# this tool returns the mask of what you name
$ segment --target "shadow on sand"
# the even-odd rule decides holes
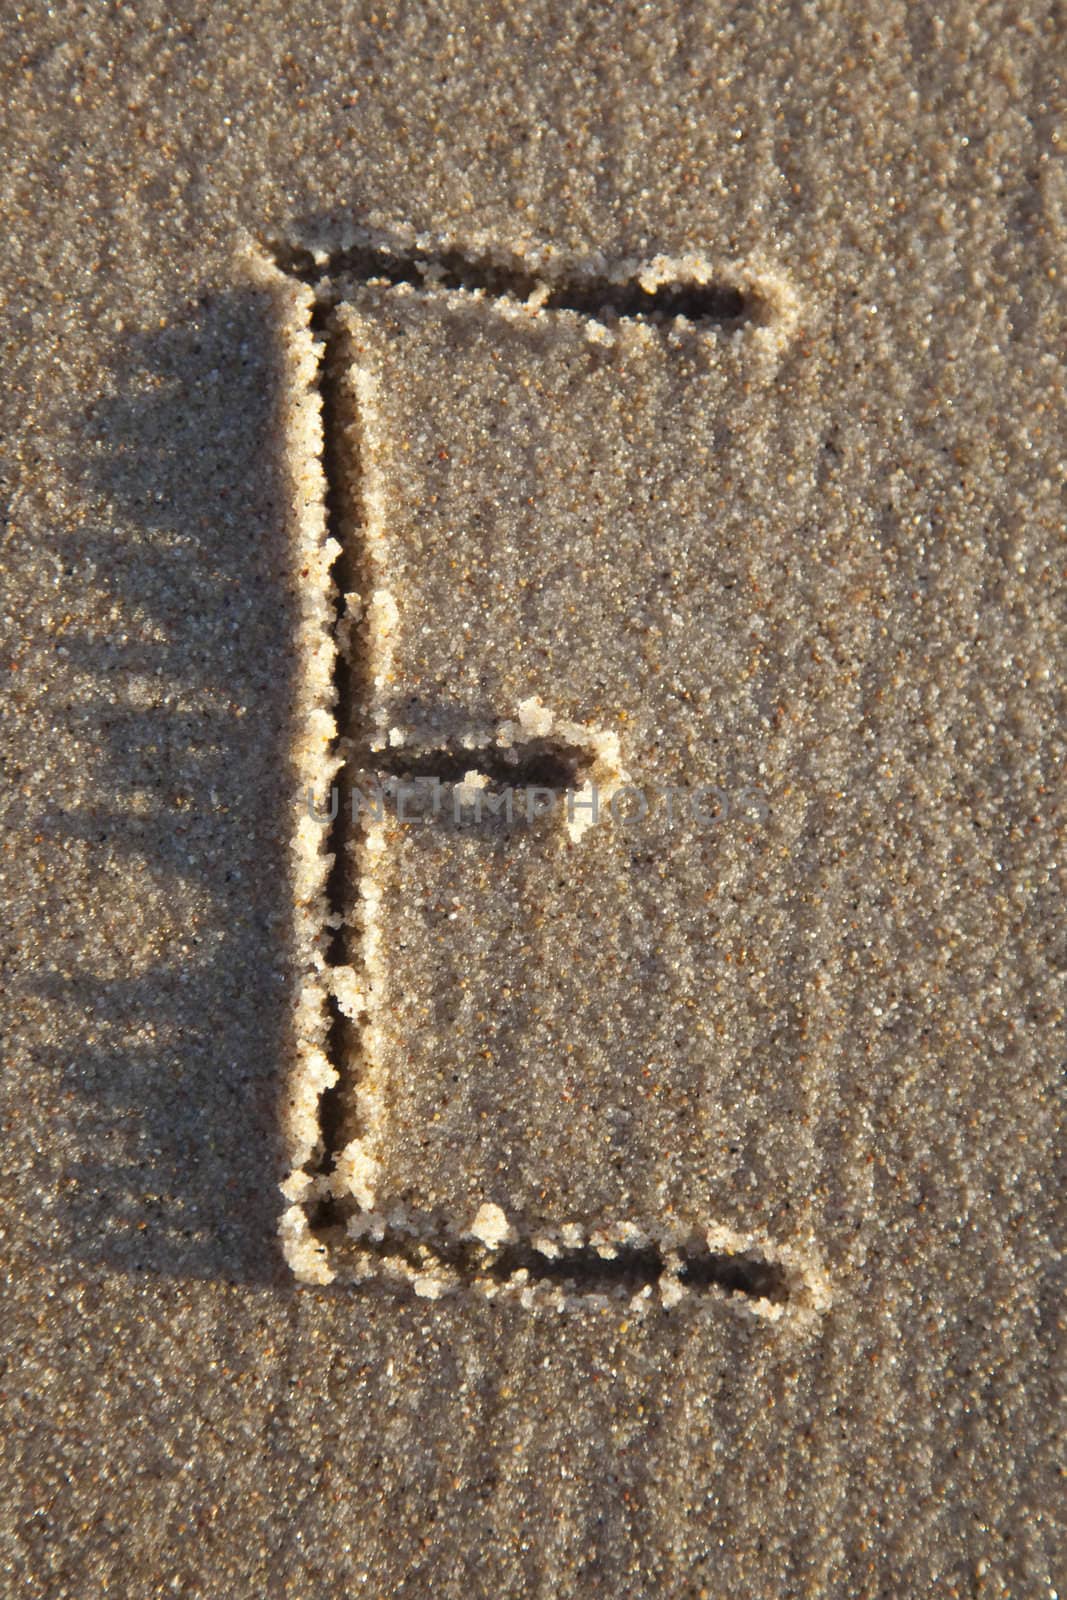
[[[84,956],[36,973],[32,990],[65,1013],[66,1046],[42,1067],[61,1076],[74,1121],[65,1142],[84,1153],[63,1167],[62,1249],[75,1261],[122,1271],[258,1283],[288,1282],[274,1238],[279,1205],[278,1101],[289,1047],[289,844],[293,787],[289,764],[295,662],[289,497],[279,419],[284,373],[271,296],[248,286],[198,300],[178,322],[129,336],[117,368],[122,386],[95,403],[70,476],[96,516],[79,530],[77,553],[106,595],[114,622],[97,632],[66,636],[67,652],[87,689],[67,711],[68,735],[85,753],[86,781],[74,805],[54,807],[42,821],[113,906],[116,878],[127,886],[131,925],[143,919],[144,952],[127,973],[116,973],[96,940],[83,941]]]

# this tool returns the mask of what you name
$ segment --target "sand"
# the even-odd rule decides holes
[[[1062,1369],[1057,1142],[1062,1053],[1063,177],[1057,134],[1059,33],[1052,8],[748,10],[663,4],[648,8],[360,8],[26,13],[4,42],[6,379],[5,730],[4,1594],[1053,1597],[1064,1571],[1056,1407]],[[677,815],[469,819],[511,772],[678,794]],[[468,806],[460,821],[329,820],[330,786],[423,772]]]

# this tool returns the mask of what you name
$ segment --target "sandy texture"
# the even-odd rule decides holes
[[[826,1061],[784,1044],[766,978],[789,964],[797,935],[796,899],[811,870],[798,846],[812,803],[798,779],[804,744],[766,738],[767,707],[795,694],[785,726],[810,741],[816,710],[803,702],[795,658],[814,629],[791,588],[782,586],[782,666],[753,671],[752,623],[766,631],[768,604],[741,599],[762,589],[723,514],[737,457],[717,444],[731,428],[750,463],[778,460],[780,422],[769,392],[796,324],[783,314],[767,326],[715,327],[622,319],[614,326],[512,300],[405,287],[343,290],[333,380],[348,392],[337,471],[350,477],[342,542],[354,545],[367,599],[350,598],[356,688],[340,748],[358,754],[362,732],[385,756],[433,748],[521,750],[525,735],[586,748],[599,816],[593,826],[591,786],[529,820],[521,788],[511,827],[457,815],[451,794],[438,818],[414,795],[415,823],[390,815],[355,838],[347,964],[367,988],[346,1053],[348,1144],[332,1188],[381,1213],[399,1204],[460,1234],[486,1201],[502,1208],[522,1237],[557,1238],[566,1229],[677,1236],[724,1227],[811,1253],[820,1276],[811,1193],[812,1113]],[[776,479],[760,516],[751,475],[749,543],[759,522],[772,545],[761,578],[781,560],[786,511]],[[856,719],[852,701],[816,679],[836,718],[819,732],[844,744]],[[824,942],[811,959],[833,970],[842,958]],[[295,1084],[320,1085],[317,1051]],[[736,906],[758,905],[737,942]],[[782,790],[760,805],[760,783]]]
[[[1048,7],[746,9],[667,4],[650,7],[395,8],[29,9],[3,40],[6,334],[5,733],[4,1592],[14,1596],[177,1595],[1053,1597],[1065,1568],[1054,1438],[1062,1286],[1055,1157],[1062,1042],[1063,213],[1057,19]],[[294,1155],[315,1161],[318,1089],[332,1078],[320,899],[326,832],[299,810],[305,773],[331,776],[333,667],[310,289],[270,265],[272,245],[330,253],[357,244],[507,261],[547,280],[696,256],[726,280],[776,286],[768,319],[738,335],[586,326],[562,311],[502,312],[445,291],[351,291],[366,397],[359,495],[382,540],[393,681],[370,686],[361,716],[405,742],[438,739],[445,709],[485,736],[534,695],[560,719],[614,733],[627,774],[764,787],[767,821],[636,837],[620,829],[383,834],[381,972],[402,1009],[376,1018],[387,1122],[363,1180],[462,1222],[490,1250],[516,1218],[540,1230],[626,1214],[796,1244],[825,1271],[830,1303],[806,1323],[757,1317],[723,1295],[644,1306],[418,1294],[396,1281],[297,1287],[276,1236]],[[347,929],[351,1024],[366,1028],[368,953],[358,920]]]

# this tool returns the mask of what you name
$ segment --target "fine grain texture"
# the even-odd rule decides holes
[[[1063,1056],[1063,310],[1062,23],[1055,5],[621,5],[25,6],[2,31],[4,378],[3,1080],[2,1593],[15,1597],[700,1597],[716,1600],[1055,1600],[1065,1568],[1056,1428],[1063,1327],[1057,1148]],[[469,801],[536,757],[577,780],[760,791],[723,822],[401,826],[329,823],[331,784],[434,773]]]

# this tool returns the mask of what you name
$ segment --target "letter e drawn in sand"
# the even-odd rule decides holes
[[[780,1325],[814,1325],[830,1300],[811,1232],[770,1227],[773,1198],[740,1190],[729,1128],[738,1118],[736,1081],[703,1018],[723,1001],[724,977],[701,964],[693,917],[706,840],[617,825],[610,802],[657,750],[677,760],[706,741],[707,716],[667,691],[658,620],[635,624],[657,568],[672,570],[670,622],[693,650],[715,619],[708,589],[708,429],[733,396],[770,383],[795,315],[788,287],[771,272],[717,270],[695,254],[617,274],[364,240],[325,255],[282,247],[259,269],[285,284],[294,385],[289,451],[304,463],[307,514],[300,570],[315,582],[300,641],[308,682],[296,833],[297,941],[305,956],[285,1130],[291,1161],[281,1239],[295,1274],[308,1282],[384,1285],[432,1299],[469,1293],[576,1311],[619,1298],[648,1313],[685,1305],[700,1315],[730,1307]],[[700,759],[682,786],[716,781]]]

